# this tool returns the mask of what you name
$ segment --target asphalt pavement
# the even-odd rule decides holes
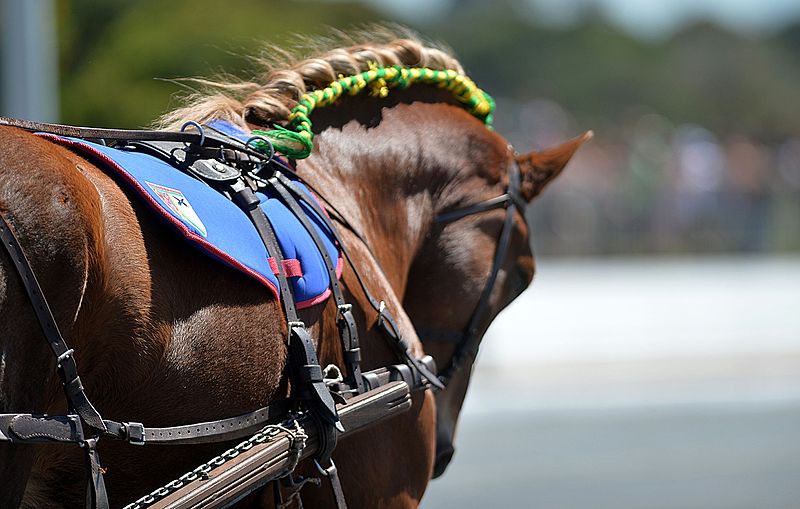
[[[686,259],[585,261],[541,260],[535,286],[509,308],[487,334],[461,420],[453,462],[443,478],[432,482],[421,506],[425,509],[467,508],[472,507],[568,509],[800,509],[800,302],[800,260],[796,259]]]

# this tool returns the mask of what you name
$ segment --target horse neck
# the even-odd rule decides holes
[[[447,177],[434,163],[435,159],[425,152],[431,147],[421,146],[416,138],[403,131],[409,120],[407,112],[402,115],[384,114],[384,120],[377,128],[367,129],[355,124],[349,124],[340,129],[323,130],[315,139],[318,150],[313,157],[301,164],[299,171],[344,215],[346,220],[362,235],[398,295],[403,295],[411,265],[430,228],[433,221],[440,189]]]
[[[311,182],[342,211],[348,221],[364,236],[399,297],[404,294],[412,264],[431,233],[436,213],[462,200],[468,190],[484,183],[475,175],[498,164],[486,154],[505,154],[505,144],[461,108],[436,101],[438,89],[432,95],[411,103],[398,102],[382,107],[378,100],[367,98],[354,103],[349,122],[329,115],[320,122],[315,118],[315,126],[323,125],[315,139],[316,150],[313,157],[303,162],[300,168],[301,175],[311,178]]]

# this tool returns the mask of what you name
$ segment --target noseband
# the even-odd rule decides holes
[[[489,303],[500,268],[506,258],[513,228],[514,212],[518,212],[524,217],[527,203],[520,193],[520,170],[515,160],[508,170],[508,185],[505,193],[469,206],[441,214],[435,218],[437,223],[448,224],[469,216],[504,207],[506,208],[506,214],[496,249],[490,274],[466,328],[463,332],[435,331],[419,328],[418,332],[424,339],[436,341],[449,341],[456,342],[456,349],[449,363],[439,374],[439,379],[446,386],[458,370],[465,364],[465,360],[475,361],[482,337],[481,330],[490,308]]]

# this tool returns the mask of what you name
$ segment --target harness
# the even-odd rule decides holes
[[[208,496],[223,508],[266,483],[280,479],[294,496],[309,479],[295,479],[291,474],[300,459],[312,456],[321,474],[328,478],[338,508],[347,507],[332,456],[339,435],[410,408],[410,391],[430,388],[443,389],[468,358],[475,359],[497,277],[508,252],[515,210],[524,214],[525,200],[519,195],[520,177],[516,163],[509,168],[507,192],[499,196],[437,216],[436,221],[444,225],[478,213],[505,207],[506,213],[489,277],[464,332],[444,334],[458,342],[450,364],[437,375],[432,357],[415,358],[383,301],[374,297],[358,272],[337,229],[319,204],[298,188],[294,181],[303,182],[292,167],[277,157],[270,139],[259,135],[244,142],[214,128],[189,122],[181,132],[95,129],[0,118],[0,124],[33,131],[93,140],[159,157],[232,199],[250,219],[268,251],[275,254],[281,301],[287,324],[288,369],[293,391],[290,397],[246,414],[221,420],[162,428],[148,427],[136,422],[119,422],[103,419],[84,391],[72,351],[64,341],[33,271],[6,215],[0,212],[0,239],[15,265],[55,359],[69,409],[67,415],[0,414],[0,440],[16,444],[41,443],[76,443],[84,449],[88,475],[86,508],[108,509],[108,502],[97,445],[100,438],[126,441],[136,445],[222,442],[250,436],[248,440],[128,506],[137,509],[159,502],[226,462],[285,432],[292,455],[275,474],[272,468],[251,476],[246,492],[227,498],[217,493]],[[319,247],[329,273],[347,374],[344,378],[338,369],[321,369],[312,338],[297,313],[295,297],[286,276],[281,251],[268,218],[260,207],[256,191],[270,187],[297,217]],[[377,314],[377,322],[401,363],[366,372],[361,371],[359,338],[351,304],[345,300],[337,279],[335,264],[301,208],[312,209],[332,233],[368,302]],[[315,430],[316,447],[307,446],[304,425]],[[363,237],[328,203],[329,207],[363,243]],[[279,488],[275,489],[277,506],[284,507]],[[434,340],[439,338],[421,329],[419,335]],[[163,507],[190,507],[177,502]],[[231,484],[241,483],[241,478],[233,477]]]
[[[13,262],[35,312],[37,320],[54,356],[68,406],[68,415],[55,416],[20,413],[0,414],[0,442],[19,444],[44,443],[75,443],[83,448],[89,473],[86,508],[107,509],[108,501],[97,445],[100,439],[123,440],[135,445],[172,444],[178,445],[228,441],[254,435],[265,436],[268,430],[292,428],[292,440],[305,435],[301,424],[317,430],[313,458],[321,473],[329,479],[338,508],[346,507],[336,468],[331,458],[339,434],[345,432],[339,414],[361,412],[365,417],[354,416],[350,420],[355,430],[381,418],[380,412],[393,415],[410,407],[410,391],[432,387],[445,388],[437,377],[433,359],[428,356],[419,359],[414,356],[386,306],[372,295],[363,281],[334,225],[318,204],[296,186],[293,180],[301,181],[292,168],[276,157],[273,150],[262,152],[253,148],[253,140],[243,142],[207,126],[191,124],[198,132],[125,131],[73,127],[0,118],[0,124],[18,127],[32,131],[92,139],[165,158],[176,167],[197,178],[231,198],[250,218],[268,251],[275,254],[282,304],[287,322],[288,369],[293,388],[289,399],[278,401],[249,413],[220,420],[169,427],[147,427],[137,422],[120,422],[104,419],[90,401],[80,380],[74,352],[64,340],[30,264],[6,214],[0,212],[0,239]],[[269,220],[260,207],[255,191],[264,186],[270,186],[297,216],[324,255],[337,308],[337,323],[342,341],[348,377],[335,376],[339,368],[323,370],[318,361],[313,341],[305,325],[298,317],[293,292],[283,268],[280,248]],[[356,322],[339,286],[335,265],[305,214],[301,213],[301,205],[313,209],[333,234],[370,304],[378,314],[378,323],[402,363],[363,373],[360,367],[360,350]],[[288,478],[288,486],[303,486],[291,479],[291,471],[301,457],[310,456],[303,447],[296,448],[296,455],[290,468],[279,477]],[[128,507],[145,507],[138,501]],[[270,143],[261,137],[258,142]]]

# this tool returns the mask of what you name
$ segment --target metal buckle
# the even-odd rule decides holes
[[[126,422],[122,423],[126,433],[126,437],[128,442],[134,445],[144,445],[145,443],[144,427],[143,424],[136,422]]]
[[[74,433],[75,438],[78,443],[84,442],[85,438],[84,432],[80,416],[78,415],[70,414],[66,416],[67,423],[69,423]]]
[[[379,304],[377,323],[378,326],[382,326],[385,319],[384,317],[384,313],[386,309],[386,305],[385,301],[381,300]]]
[[[73,356],[75,350],[70,348],[63,353],[57,357],[57,363],[60,364],[66,359]]]
[[[352,310],[352,304],[346,303],[337,306],[339,317],[344,317],[344,313],[348,312]]]

